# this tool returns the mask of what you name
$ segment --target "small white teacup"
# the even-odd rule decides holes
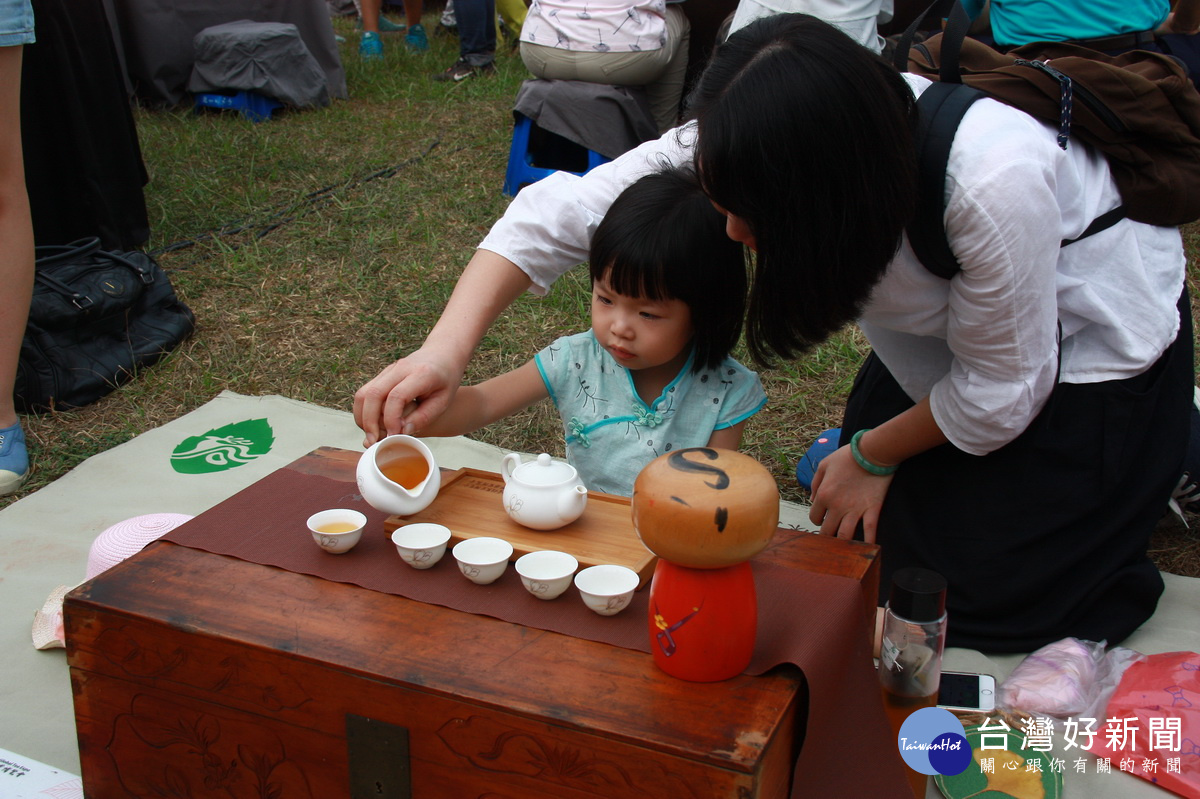
[[[617,565],[597,565],[582,570],[575,577],[574,582],[587,606],[596,613],[607,616],[616,614],[628,606],[640,581],[639,575],[631,569]]]
[[[434,523],[416,523],[398,527],[392,534],[391,538],[401,558],[414,569],[427,569],[439,562],[444,554],[451,535],[450,529],[442,525]]]
[[[363,513],[349,509],[330,509],[313,514],[307,519],[307,526],[315,542],[324,550],[333,554],[339,554],[349,551],[359,542],[367,520]]]
[[[501,577],[507,568],[508,562],[514,550],[511,544],[505,540],[493,537],[477,537],[463,540],[454,546],[453,553],[463,574],[474,583],[485,585],[493,582]]]
[[[515,567],[526,589],[537,598],[545,600],[555,599],[567,589],[578,566],[578,560],[568,553],[550,550],[529,552],[516,560]]]

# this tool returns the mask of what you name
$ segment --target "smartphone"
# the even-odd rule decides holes
[[[937,705],[950,710],[989,712],[995,708],[995,679],[992,675],[984,674],[943,671],[941,675]]]

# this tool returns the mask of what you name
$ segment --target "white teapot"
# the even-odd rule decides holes
[[[419,439],[405,435],[390,435],[378,441],[362,454],[356,469],[356,480],[359,492],[367,503],[378,510],[394,515],[407,516],[425,509],[436,497],[440,488],[440,471],[429,448]]]
[[[522,463],[518,453],[508,453],[501,463],[501,474],[505,482],[503,497],[505,511],[514,521],[531,528],[541,530],[554,530],[575,521],[584,511],[587,499],[587,490],[574,467],[567,463],[554,460],[546,453],[539,454],[534,461]]]

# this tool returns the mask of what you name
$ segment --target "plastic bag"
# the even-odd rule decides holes
[[[1193,652],[1174,652],[1145,656],[1128,668],[1112,696],[1097,718],[1102,719],[1102,726],[1088,750],[1096,756],[1110,759],[1113,770],[1126,771],[1185,797],[1200,797],[1200,654]]]
[[[1091,642],[1073,638],[1066,638],[1043,647],[1026,657],[999,686],[997,693],[997,705],[1000,710],[1056,717],[1062,719],[1078,716],[1099,716],[1129,665],[1143,656],[1133,650],[1118,647],[1106,652],[1105,642]]]

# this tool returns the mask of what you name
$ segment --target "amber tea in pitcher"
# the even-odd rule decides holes
[[[415,488],[429,475],[429,467],[422,454],[414,450],[406,450],[387,462],[379,465],[380,472],[388,479],[410,490]]]

